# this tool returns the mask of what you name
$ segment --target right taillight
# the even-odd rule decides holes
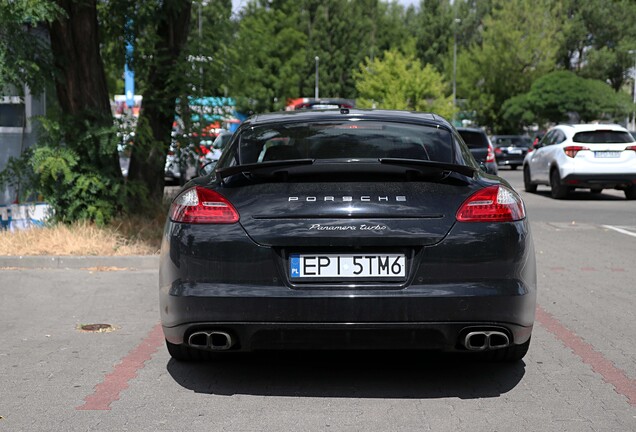
[[[563,150],[567,156],[573,158],[576,156],[579,151],[586,150],[590,150],[590,149],[584,146],[565,146]]]
[[[467,199],[461,206],[456,215],[457,221],[464,222],[511,222],[520,220],[525,218],[525,209],[521,199],[514,191],[504,186],[497,185],[487,187],[476,192]]]
[[[636,151],[636,145],[631,145],[633,146],[629,146],[625,148],[625,150],[629,150]]]
[[[181,193],[172,203],[169,214],[172,221],[176,222],[196,224],[229,224],[238,222],[239,218],[239,214],[229,201],[217,192],[202,187],[196,186]]]
[[[492,145],[490,145],[489,144],[486,158],[486,162],[488,163],[492,163],[495,162],[495,154]]]

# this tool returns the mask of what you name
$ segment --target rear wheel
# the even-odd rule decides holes
[[[593,188],[589,191],[594,194],[598,194],[602,193],[603,188]]]
[[[551,196],[556,199],[562,199],[567,197],[569,191],[568,187],[561,184],[561,180],[559,174],[558,169],[553,169],[550,174],[550,178]]]
[[[531,180],[530,171],[528,166],[525,166],[523,175],[524,181],[524,185],[525,191],[532,193],[536,192],[537,188],[537,185],[532,183]]]
[[[511,170],[516,170],[518,165],[510,165]]]
[[[636,185],[632,185],[624,190],[625,194],[627,200],[636,200]]]

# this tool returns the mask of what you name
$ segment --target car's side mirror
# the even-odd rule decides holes
[[[198,176],[205,176],[210,174],[213,173],[217,163],[217,161],[211,161],[199,167],[197,171]]]

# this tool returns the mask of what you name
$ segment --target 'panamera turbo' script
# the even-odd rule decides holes
[[[385,225],[369,225],[365,224],[355,225],[330,225],[312,224],[309,228],[309,230],[326,231],[380,231],[388,229]]]

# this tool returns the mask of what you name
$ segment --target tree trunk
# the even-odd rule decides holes
[[[171,133],[175,115],[176,100],[180,95],[182,82],[177,76],[178,62],[183,61],[181,54],[189,32],[192,0],[164,0],[157,15],[157,39],[147,81],[144,90],[142,108],[132,153],[128,178],[142,186],[145,200],[137,199],[137,211],[152,210],[153,204],[162,203],[163,196],[165,159],[171,142]]]
[[[52,51],[59,74],[56,83],[57,98],[63,113],[73,120],[74,130],[68,133],[68,144],[83,157],[93,162],[95,166],[116,177],[121,177],[116,147],[109,152],[88,150],[75,145],[72,137],[80,136],[90,128],[99,127],[112,127],[113,123],[104,68],[100,52],[96,0],[56,0],[57,3],[67,14],[52,22],[49,26]],[[99,146],[99,140],[95,139],[95,145]]]

